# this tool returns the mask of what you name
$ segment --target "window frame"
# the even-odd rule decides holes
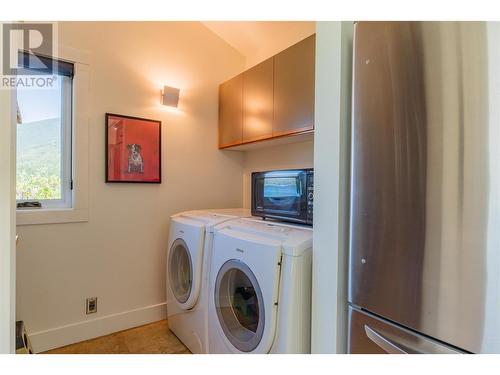
[[[52,58],[72,63],[74,67],[72,94],[72,160],[72,176],[73,180],[72,201],[72,207],[64,208],[18,209],[16,212],[17,226],[29,225],[85,222],[89,220],[88,194],[89,142],[89,124],[90,71],[91,69],[89,52],[55,44],[51,50],[55,51]],[[17,96],[14,92],[12,100],[16,100]]]
[[[74,105],[73,100],[73,76],[62,80],[61,95],[61,127],[60,131],[61,143],[61,158],[60,162],[61,178],[61,199],[16,199],[16,203],[33,202],[37,202],[41,203],[43,209],[56,209],[60,208],[65,209],[72,208],[73,202],[73,139],[73,118],[72,114]],[[18,208],[18,210],[27,210],[24,208]],[[58,60],[51,57],[52,60]],[[22,69],[21,72],[24,70],[30,69]],[[61,75],[59,77],[65,77]]]

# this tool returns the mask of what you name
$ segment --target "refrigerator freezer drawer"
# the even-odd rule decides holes
[[[352,307],[349,307],[349,333],[348,352],[354,354],[459,354],[463,352],[398,326],[394,324]]]

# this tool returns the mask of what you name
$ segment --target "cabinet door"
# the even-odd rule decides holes
[[[219,148],[228,147],[232,145],[237,145],[242,143],[242,106],[243,74],[241,74],[225,82],[219,86]]]
[[[243,142],[248,142],[272,137],[273,111],[273,75],[274,59],[271,58],[244,72],[243,77]]]
[[[310,130],[314,129],[314,99],[315,77],[315,35],[312,35],[275,56],[274,85],[274,113],[273,136],[277,136]]]

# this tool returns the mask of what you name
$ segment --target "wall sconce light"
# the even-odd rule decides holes
[[[161,104],[163,105],[177,108],[178,106],[180,90],[179,88],[170,87],[168,86],[164,86],[163,90],[161,90]]]

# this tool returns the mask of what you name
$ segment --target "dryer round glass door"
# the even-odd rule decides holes
[[[184,240],[178,238],[172,245],[169,254],[168,265],[170,287],[174,296],[178,302],[182,304],[186,302],[191,294],[193,275],[193,269],[192,260],[187,246]]]
[[[243,352],[249,352],[254,350],[259,344],[263,336],[265,320],[264,305],[260,287],[254,274],[246,264],[238,260],[229,260],[222,266],[217,275],[215,291],[215,303],[218,319],[225,335],[234,347]]]

